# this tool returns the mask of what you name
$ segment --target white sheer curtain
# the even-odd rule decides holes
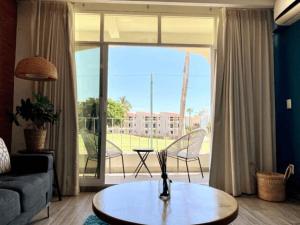
[[[245,193],[251,194],[255,192],[255,174],[256,170],[263,170],[270,171],[274,169],[275,163],[275,151],[274,98],[272,28],[273,21],[271,10],[263,9],[231,9],[229,10],[223,9],[219,22],[218,39],[215,63],[215,72],[213,92],[213,131],[212,150],[210,176],[210,185],[223,190],[236,196]]]
[[[63,195],[73,195],[78,194],[79,190],[78,157],[77,128],[76,93],[76,78],[74,61],[73,7],[71,3],[61,2],[42,1],[40,13],[39,46],[39,55],[43,56],[56,65],[58,72],[58,80],[53,82],[38,82],[31,90],[37,91],[48,97],[54,104],[56,109],[61,111],[59,123],[56,125],[48,128],[47,137],[47,147],[55,149],[56,153],[56,161],[59,183]],[[36,49],[37,33],[36,19],[37,11],[37,1],[21,1],[18,5],[18,11],[23,12],[29,9],[30,13],[22,15],[22,20],[20,25],[25,24],[32,24],[23,32],[27,38],[18,37],[18,41],[17,46],[21,46],[32,45]],[[22,54],[23,57],[33,56],[32,54],[28,55]],[[17,34],[22,36],[22,33]]]
[[[56,65],[58,72],[58,80],[54,82],[38,82],[38,91],[49,97],[59,111],[61,109],[60,120],[57,126],[52,127],[49,133],[48,144],[56,150],[57,168],[61,187],[63,195],[73,195],[79,193],[79,183],[78,178],[79,174],[78,161],[78,146],[77,133],[78,129],[77,122],[76,97],[76,83],[74,50],[73,7],[71,3],[61,2],[42,1],[40,23],[40,55],[44,56]]]

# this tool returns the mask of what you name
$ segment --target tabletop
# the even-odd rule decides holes
[[[165,202],[159,199],[159,189],[157,181],[144,181],[138,182],[126,183],[109,187],[99,192],[94,196],[93,203],[93,210],[98,217],[112,225],[117,224],[134,224],[169,225],[208,224],[228,224],[234,220],[238,214],[238,205],[236,200],[228,194],[222,191],[203,185],[188,183],[173,182],[171,188],[171,199]]]
[[[136,149],[133,149],[133,151],[138,152],[153,152],[154,150],[153,149],[145,148],[140,148]]]

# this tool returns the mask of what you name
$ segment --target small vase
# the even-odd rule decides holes
[[[170,199],[171,195],[171,185],[172,181],[170,179],[166,178],[161,178],[163,179],[159,180],[159,198],[164,201],[168,201]]]

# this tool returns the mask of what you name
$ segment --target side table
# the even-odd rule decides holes
[[[143,166],[144,166],[152,178],[152,175],[146,163],[146,159],[147,159],[149,154],[155,150],[151,149],[146,149],[140,148],[138,149],[133,149],[133,151],[137,152],[138,155],[140,159],[140,161],[137,167],[134,172],[135,174],[135,178],[136,178],[140,171]]]
[[[56,188],[59,201],[62,201],[62,197],[59,185],[57,172],[56,168],[55,157],[55,151],[52,149],[43,149],[45,150],[37,151],[33,151],[21,150],[17,152],[20,154],[51,154],[53,157],[53,166],[54,178],[54,182],[53,186]]]

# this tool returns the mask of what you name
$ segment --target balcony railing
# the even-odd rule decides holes
[[[152,128],[153,136],[151,136],[151,128],[145,128],[145,122],[136,120],[112,118],[108,118],[106,130],[107,135],[106,138],[118,146],[123,151],[126,163],[126,171],[133,171],[136,166],[136,162],[138,161],[137,154],[131,150],[135,148],[152,148],[157,151],[164,149],[175,140],[179,137],[174,131],[178,132],[179,128],[169,128],[170,121],[160,122],[160,127]],[[98,135],[99,127],[99,118],[95,117],[79,117],[79,155],[81,172],[83,171],[88,153],[84,143],[80,132],[88,130],[91,132],[91,135]],[[208,134],[205,139],[200,152],[207,161],[204,165],[208,165],[208,158],[210,146],[210,134]],[[151,156],[150,159],[150,166],[152,171],[156,171],[155,169],[159,168],[155,159]],[[122,172],[119,162],[113,165],[113,171]],[[94,172],[96,167],[95,162],[88,166],[92,168],[91,171]],[[171,169],[175,171],[177,166],[172,164]],[[129,124],[133,124],[133,127],[130,127]],[[197,171],[198,167],[193,168]],[[178,122],[175,120],[174,124]],[[157,134],[159,130],[161,133]],[[153,158],[151,162],[151,157]],[[173,131],[173,134],[170,132]]]
[[[178,121],[160,121],[159,123],[156,121],[152,123],[156,125],[151,130],[151,125],[150,121],[136,120],[131,119],[115,118],[107,118],[107,139],[113,142],[119,146],[123,151],[130,151],[134,148],[149,148],[151,147],[156,150],[160,150],[165,148],[175,140],[179,135]],[[99,125],[99,117],[79,117],[79,125],[80,129],[88,130],[93,133],[97,134]]]
[[[128,119],[120,118],[107,118],[107,128],[106,126],[107,139],[119,145],[119,147],[126,151],[130,151],[134,148],[148,148],[152,147],[156,150],[160,150],[165,148],[176,139],[180,136],[179,131],[179,120],[173,118],[172,121],[168,119],[157,121],[152,122],[137,118],[133,119],[133,118]],[[80,129],[84,129],[96,134],[98,133],[99,121],[99,117],[79,117],[79,125]],[[186,128],[186,132],[188,132],[190,128]],[[151,122],[153,126],[151,129]],[[194,129],[198,127],[193,127]]]

